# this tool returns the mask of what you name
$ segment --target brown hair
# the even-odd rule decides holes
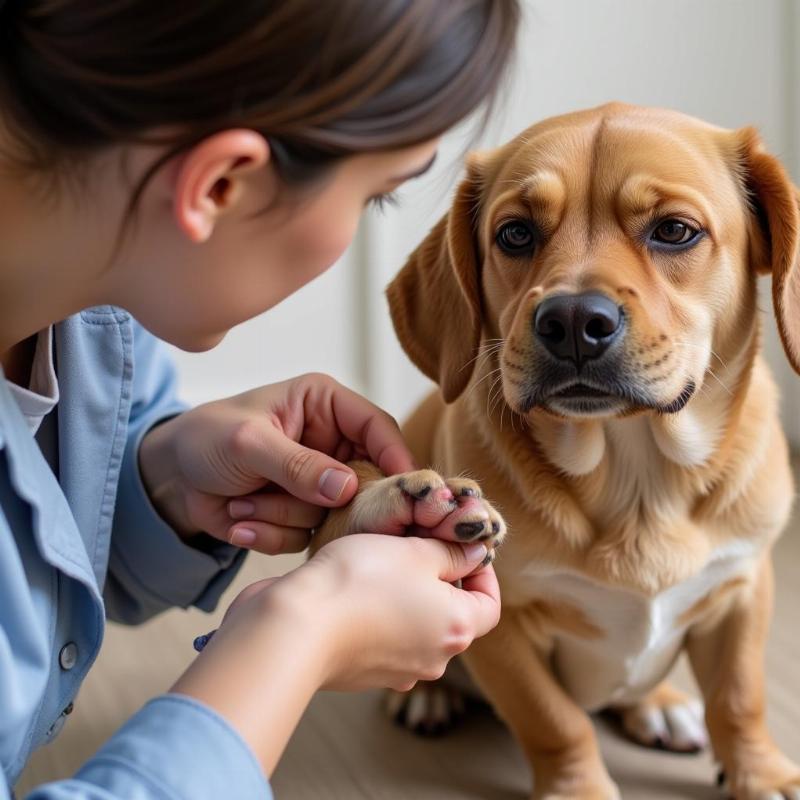
[[[256,129],[268,138],[279,172],[287,184],[304,183],[324,173],[336,161],[350,154],[414,145],[443,133],[495,92],[511,53],[519,15],[518,0],[201,0],[176,4],[161,0],[0,0],[0,110],[34,165],[53,167],[99,148],[127,141],[165,145],[168,151],[150,168],[131,199],[133,207],[150,177],[170,158],[217,131],[233,128]]]

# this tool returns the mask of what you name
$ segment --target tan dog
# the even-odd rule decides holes
[[[405,429],[416,458],[449,474],[469,473],[501,508],[512,531],[496,564],[504,601],[501,623],[464,654],[469,671],[520,742],[535,772],[535,798],[613,798],[619,795],[601,760],[587,710],[616,706],[629,733],[643,742],[687,750],[701,744],[702,730],[690,720],[692,704],[661,682],[684,647],[705,698],[705,722],[735,800],[800,799],[800,770],[777,750],[765,728],[763,656],[772,596],[770,549],[787,521],[793,492],[786,442],[779,426],[775,385],[759,352],[756,275],[771,272],[776,315],[789,361],[800,368],[800,214],[797,191],[753,130],[726,131],[677,113],[614,104],[545,121],[495,151],[473,156],[449,214],[431,231],[387,291],[396,330],[409,357],[441,387],[412,416]]]

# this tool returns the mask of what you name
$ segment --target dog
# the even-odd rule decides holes
[[[469,474],[478,484],[452,485],[435,473],[411,474],[416,495],[408,506],[408,476],[385,478],[365,464],[360,469],[363,491],[350,507],[333,515],[318,544],[395,514],[431,494],[450,504],[464,487],[470,490],[457,512],[493,549],[506,539],[495,565],[504,601],[500,624],[461,655],[473,680],[520,742],[534,773],[534,798],[619,798],[619,793],[602,761],[588,711],[615,708],[628,735],[645,744],[683,751],[701,747],[707,734],[735,800],[800,800],[800,769],[781,753],[766,732],[763,659],[773,590],[770,550],[789,517],[793,491],[787,444],[779,423],[776,387],[761,354],[756,276],[770,273],[777,322],[787,358],[800,372],[800,203],[798,191],[752,128],[728,131],[674,111],[614,104],[545,120],[496,150],[472,154],[450,210],[419,246],[387,290],[393,323],[406,354],[439,388],[416,409],[403,429],[417,461],[448,475]],[[685,650],[704,698],[703,707],[663,682],[680,652]]]

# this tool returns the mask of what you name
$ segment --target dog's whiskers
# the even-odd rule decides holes
[[[502,375],[499,375],[494,379],[489,388],[486,394],[486,414],[488,418],[493,411],[493,406],[490,406],[492,399],[494,390],[498,383],[502,381]]]
[[[495,380],[489,390],[487,401],[487,416],[493,415],[496,411],[497,405],[501,402],[503,407],[505,406],[502,383],[502,375]],[[502,413],[501,415],[501,430],[502,428]]]
[[[717,360],[724,369],[728,369],[728,365],[722,357],[711,348],[682,339],[674,339],[674,343],[679,346],[691,350],[698,350],[704,352],[708,352],[713,358]],[[731,396],[734,394],[726,384],[714,371],[709,364],[705,370],[722,388],[725,392]]]
[[[485,343],[482,343],[478,349],[478,353],[461,367],[460,371],[474,364],[482,357],[487,359],[496,353],[502,346],[504,340],[501,339],[497,340],[489,340]]]

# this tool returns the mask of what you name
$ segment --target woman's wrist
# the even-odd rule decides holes
[[[172,688],[174,692],[188,695],[206,704],[227,719],[249,745],[261,763],[267,775],[271,774],[293,731],[314,694],[328,682],[336,656],[335,614],[330,604],[318,604],[310,582],[293,580],[295,573],[303,571],[302,567],[262,592],[263,597],[251,598],[232,614],[198,657]]]
[[[179,472],[172,442],[170,427],[170,419],[151,429],[142,439],[139,450],[138,463],[141,478],[151,502],[158,513],[178,535],[183,540],[189,542],[199,531],[193,530],[182,503],[185,491],[178,477]]]

